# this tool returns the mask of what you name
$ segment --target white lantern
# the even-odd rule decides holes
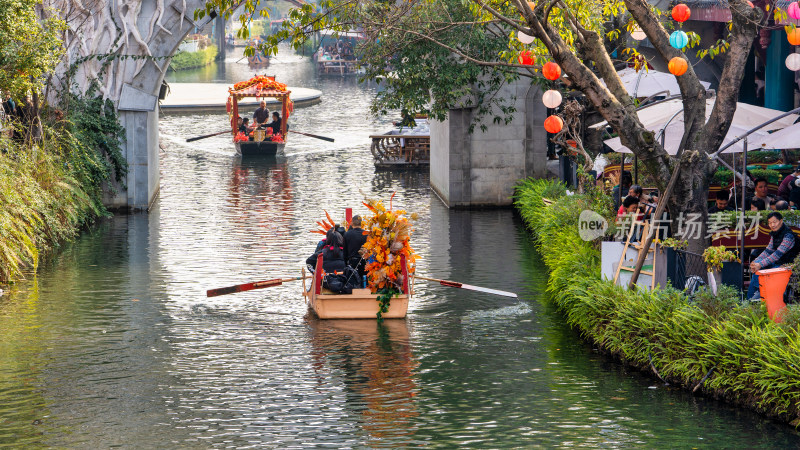
[[[631,37],[636,40],[640,41],[646,38],[647,37],[643,30],[637,26],[633,29],[631,33]]]
[[[786,59],[785,63],[788,69],[792,71],[796,71],[800,70],[800,53],[791,53]]]
[[[557,108],[562,102],[562,96],[559,91],[555,90],[547,90],[543,95],[542,100],[544,104],[547,108]]]
[[[517,35],[517,39],[522,43],[527,45],[533,42],[534,38],[533,36],[530,36],[520,31],[518,31]]]

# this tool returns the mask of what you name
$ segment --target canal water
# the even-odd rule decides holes
[[[336,137],[333,144],[292,135],[284,156],[273,160],[241,161],[226,138],[184,143],[187,137],[224,129],[225,115],[162,117],[161,194],[150,213],[105,219],[43,263],[39,274],[14,286],[0,301],[0,447],[134,447],[149,448],[272,447],[400,447],[423,446],[488,448],[545,446],[606,447],[798,447],[800,436],[791,428],[717,402],[668,387],[603,357],[571,330],[544,295],[546,274],[525,229],[511,210],[452,211],[431,193],[426,171],[384,172],[374,170],[367,136],[389,128],[389,119],[370,119],[366,108],[376,89],[339,76],[315,77],[309,62],[284,51],[266,71],[291,84],[323,90],[323,102],[297,111],[291,121],[293,129]],[[299,283],[206,299],[206,289],[262,279],[298,275],[303,261],[314,249],[317,236],[309,232],[327,211],[339,219],[347,206],[363,214],[363,196],[388,200],[395,191],[394,206],[421,214],[413,237],[421,274],[517,292],[519,300],[419,283],[406,320],[320,321],[308,316]],[[188,81],[238,81],[253,73],[233,58],[222,67],[173,77]]]

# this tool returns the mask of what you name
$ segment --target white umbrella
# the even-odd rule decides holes
[[[653,70],[647,70],[643,69],[637,73],[633,68],[625,68],[617,73],[629,94],[638,97],[648,97],[667,90],[666,96],[680,93],[680,89],[675,76],[670,74]],[[702,81],[700,82],[706,90],[710,87],[710,83]]]
[[[774,132],[765,136],[760,136],[754,139],[750,139],[748,147],[754,149],[758,148],[778,150],[800,148],[800,122]]]
[[[665,136],[665,148],[669,154],[676,154],[684,131],[682,105],[681,99],[675,99],[640,110],[638,114],[641,122],[648,129],[655,132],[657,136],[666,125]],[[737,108],[732,120],[730,128],[723,141],[723,146],[757,126],[784,113],[784,112],[737,102]],[[748,141],[754,144],[748,144],[749,149],[755,147],[756,140],[768,137],[768,131],[784,128],[792,125],[799,115],[792,114],[774,122],[762,128],[748,137]],[[632,153],[629,149],[621,144],[619,138],[613,138],[604,142],[617,152]],[[743,142],[739,142],[724,151],[724,153],[743,152]],[[707,99],[706,110],[706,121],[710,115],[715,99]],[[592,127],[605,126],[604,122]],[[712,153],[713,149],[707,152]]]
[[[676,155],[684,131],[684,124],[681,116],[681,120],[676,119],[668,125],[665,131],[664,147],[669,155]],[[723,140],[724,146],[751,129],[752,127],[746,128],[732,123],[728,133]],[[632,153],[627,147],[621,144],[619,136],[615,138],[604,141],[612,150],[621,153]],[[744,145],[744,141],[740,141],[725,150],[723,153],[739,153],[743,151]],[[762,132],[756,132],[747,137],[750,139],[766,137],[768,133]],[[748,143],[748,150],[755,150],[755,146]],[[659,132],[654,130],[659,141],[660,142]]]

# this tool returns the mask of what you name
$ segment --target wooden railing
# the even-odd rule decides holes
[[[395,166],[412,165],[410,166],[429,164],[430,160],[430,137],[427,135],[372,135],[371,151],[375,160],[376,166]]]
[[[358,61],[354,60],[345,60],[341,59],[335,60],[328,60],[322,59],[317,62],[319,71],[325,73],[338,73],[340,74],[355,73],[357,69]]]

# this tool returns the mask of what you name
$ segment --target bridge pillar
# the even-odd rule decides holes
[[[473,118],[474,108],[451,109],[444,122],[433,121],[430,126],[431,145],[430,168],[430,186],[448,207],[495,206],[507,206],[511,204],[514,185],[521,179],[532,176],[542,178],[546,176],[547,150],[547,133],[542,126],[547,112],[541,101],[542,90],[524,77],[501,88],[497,95],[509,99],[514,99],[513,104],[516,109],[513,119],[509,124],[487,124],[487,130],[483,133],[477,125],[471,135],[468,130]],[[484,120],[490,122],[491,116]]]

